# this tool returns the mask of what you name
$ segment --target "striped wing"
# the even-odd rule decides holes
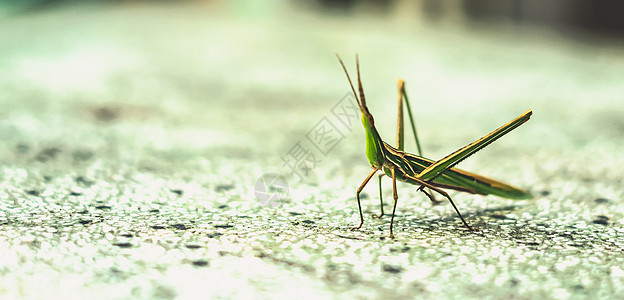
[[[434,178],[432,184],[444,188],[452,189],[464,192],[473,192],[477,194],[492,195],[512,199],[529,199],[533,196],[527,191],[503,182],[484,176],[456,168],[451,168],[444,171]],[[386,158],[406,174],[415,177],[429,167],[435,163],[435,161],[416,155],[397,150],[384,142]]]
[[[419,179],[428,180],[434,179],[439,176],[443,172],[453,167],[457,164],[471,155],[484,148],[490,144],[529,120],[529,119],[532,114],[532,110],[527,110],[518,117],[483,137],[465,146],[434,163],[418,174]]]

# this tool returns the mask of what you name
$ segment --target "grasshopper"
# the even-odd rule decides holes
[[[417,190],[423,192],[432,202],[437,202],[433,195],[432,190],[448,199],[463,223],[469,230],[473,230],[464,219],[451,198],[443,189],[447,189],[474,194],[485,195],[492,195],[512,199],[529,199],[533,196],[527,191],[503,182],[453,167],[460,162],[526,122],[532,116],[532,111],[528,110],[506,124],[477,140],[436,161],[423,157],[420,145],[418,140],[404,81],[399,78],[398,85],[398,120],[397,125],[396,148],[383,141],[375,127],[374,119],[367,106],[361,80],[358,55],[356,55],[357,78],[359,97],[350,78],[349,74],[341,58],[336,55],[348,79],[351,89],[359,107],[366,136],[366,155],[372,170],[359,187],[356,194],[361,222],[351,230],[359,229],[363,225],[364,219],[361,206],[360,193],[376,172],[383,171],[379,177],[379,185],[381,208],[381,215],[372,215],[380,219],[383,215],[383,200],[381,194],[381,178],[385,175],[392,178],[394,204],[392,212],[390,227],[390,237],[393,238],[393,222],[397,205],[398,196],[396,185],[397,180],[419,186]],[[403,108],[405,102],[419,155],[404,152]]]

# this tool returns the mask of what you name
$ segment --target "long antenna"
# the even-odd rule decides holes
[[[364,93],[361,81],[360,73],[359,60],[359,56],[356,52],[356,64],[357,68],[358,84],[359,91],[360,97],[361,102],[363,107],[367,110],[368,110],[366,104]]]
[[[336,52],[336,57],[337,57],[347,77],[354,96],[360,107],[362,107],[361,103],[353,85],[347,70],[343,62],[338,54]],[[358,64],[358,80],[359,78],[359,62]],[[361,84],[360,86],[360,92],[361,90]]]

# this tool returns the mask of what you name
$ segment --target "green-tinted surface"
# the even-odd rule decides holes
[[[314,15],[267,6],[265,12],[230,11],[234,6],[143,4],[122,2],[117,6],[63,7],[0,18],[0,298],[289,298],[300,298],[611,299],[624,295],[624,243],[623,138],[624,53],[622,45],[592,40],[568,40],[559,35],[499,26],[493,29],[447,24],[394,23],[379,15]],[[332,110],[350,91],[333,53],[347,55],[358,52],[369,106],[381,136],[392,144],[396,128],[396,79],[405,78],[425,155],[436,160],[508,121],[509,117],[530,108],[535,112],[532,120],[457,166],[531,190],[535,200],[519,201],[457,193],[451,194],[467,222],[481,231],[467,232],[449,204],[435,206],[411,185],[398,183],[399,201],[394,226],[395,240],[387,240],[389,220],[368,217],[379,210],[376,183],[364,189],[365,224],[359,232],[347,230],[360,222],[354,192],[371,169],[364,154],[365,136],[358,118],[337,119]],[[261,174],[280,170],[288,182],[290,197],[263,205],[254,195],[262,196]],[[283,158],[306,157],[308,175],[303,181],[283,170]],[[342,133],[320,145],[324,155],[309,142],[333,125]],[[385,198],[391,200],[389,179],[385,178]]]

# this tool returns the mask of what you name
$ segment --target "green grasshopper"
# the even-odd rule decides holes
[[[383,215],[383,200],[381,194],[381,176],[386,175],[392,179],[394,204],[392,214],[390,228],[390,237],[393,238],[393,224],[398,198],[396,184],[397,180],[420,186],[417,190],[423,192],[432,202],[437,202],[432,193],[429,189],[438,193],[448,199],[463,223],[468,229],[473,230],[464,219],[451,198],[443,189],[449,189],[473,194],[492,195],[512,199],[529,199],[533,197],[529,192],[500,181],[453,167],[460,162],[526,122],[530,118],[532,111],[528,110],[516,118],[481,138],[436,161],[423,157],[407,96],[404,81],[399,78],[398,116],[396,148],[383,141],[375,127],[373,117],[367,106],[360,76],[359,59],[356,53],[356,60],[359,97],[356,92],[347,70],[342,60],[336,55],[346,75],[362,116],[362,121],[366,134],[366,156],[373,170],[358,188],[356,194],[361,222],[351,230],[360,229],[364,221],[359,194],[377,171],[384,170],[379,177],[379,185],[381,208],[381,214],[372,216],[379,218]],[[419,155],[410,154],[404,151],[403,113],[403,102],[405,102]]]

